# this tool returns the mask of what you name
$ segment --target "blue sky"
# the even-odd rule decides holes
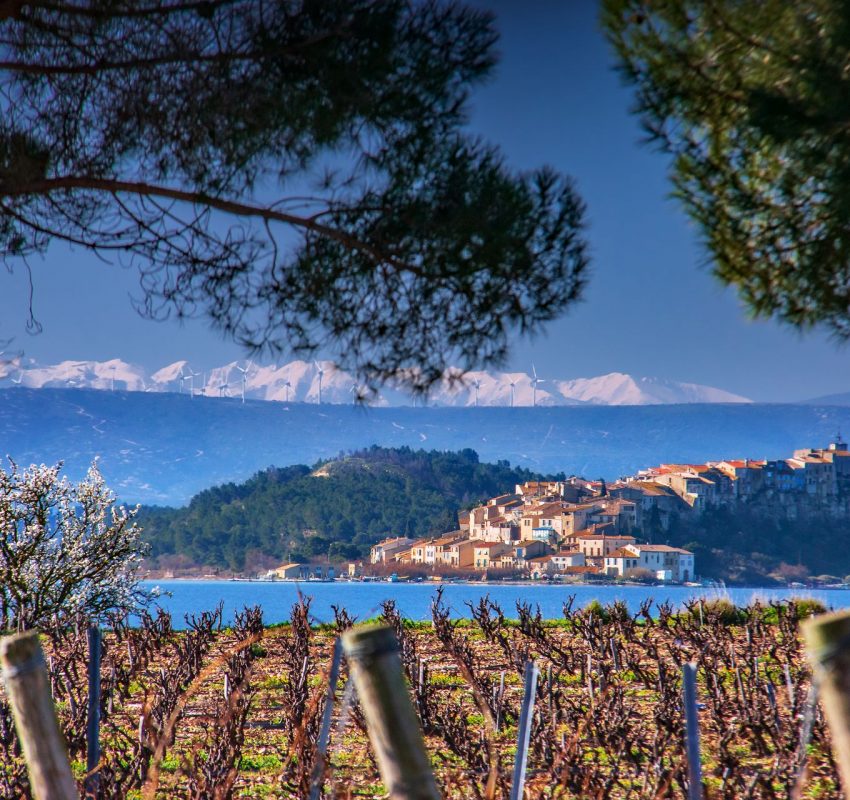
[[[770,321],[750,321],[732,289],[724,289],[710,274],[696,232],[669,193],[666,158],[640,142],[640,124],[628,111],[633,98],[613,69],[613,57],[597,25],[595,2],[579,0],[525,3],[480,1],[476,4],[493,9],[499,18],[501,60],[493,79],[473,94],[470,128],[503,148],[509,162],[521,170],[548,164],[574,176],[587,203],[593,271],[585,299],[533,341],[516,340],[508,368],[530,372],[532,360],[542,378],[586,377],[616,371],[713,385],[763,401],[792,401],[850,389],[850,353],[819,332],[802,335]],[[120,358],[152,368],[186,357],[201,370],[244,355],[210,329],[205,321],[154,323],[137,318],[127,298],[138,293],[135,274],[56,245],[44,258],[32,260],[36,314],[45,330],[36,337],[24,332],[27,283],[24,269],[0,276],[0,330],[37,361]]]

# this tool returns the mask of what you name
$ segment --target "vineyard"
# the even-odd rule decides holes
[[[397,634],[410,691],[442,794],[454,798],[508,798],[525,671],[532,660],[538,667],[525,791],[527,797],[600,798],[687,797],[688,780],[682,698],[682,666],[697,663],[700,739],[705,798],[838,798],[838,780],[821,711],[810,700],[810,674],[801,650],[797,625],[812,609],[804,601],[736,608],[724,601],[695,602],[681,609],[647,603],[635,614],[621,604],[575,609],[569,600],[560,619],[545,620],[529,605],[503,610],[485,598],[467,611],[468,620],[454,620],[437,594],[429,624],[403,621],[392,601],[384,603],[381,617]],[[289,624],[265,627],[259,608],[245,609],[230,628],[222,625],[221,609],[186,619],[187,630],[175,631],[167,613],[145,616],[136,628],[117,620],[104,632],[101,667],[101,756],[97,798],[231,798],[380,797],[383,788],[345,662],[332,693],[328,684],[335,639],[356,621],[339,608],[332,624],[314,625],[306,599],[293,608]],[[81,792],[86,770],[87,647],[85,626],[44,635],[52,692]],[[30,798],[26,769],[6,701],[0,703],[0,791],[4,798]],[[326,758],[320,733],[328,697],[333,701]]]

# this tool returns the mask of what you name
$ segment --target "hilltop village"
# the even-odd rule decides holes
[[[485,504],[460,514],[460,529],[436,538],[413,540],[399,536],[379,542],[370,550],[371,565],[391,566],[401,572],[407,567],[430,567],[432,571],[475,572],[487,577],[513,577],[537,580],[570,576],[578,579],[596,577],[642,578],[657,581],[686,583],[695,580],[694,553],[666,545],[639,542],[636,536],[639,502],[613,495],[604,483],[572,478],[566,481],[528,482],[516,486],[514,492],[492,498]]]
[[[424,574],[530,579],[626,579],[686,583],[697,581],[699,574],[693,552],[662,543],[672,520],[716,508],[758,508],[761,513],[793,520],[811,512],[835,517],[850,516],[850,451],[839,435],[825,448],[796,449],[791,458],[775,460],[728,460],[694,464],[662,464],[610,482],[573,477],[559,481],[528,481],[458,516],[458,529],[437,537],[417,539],[396,535],[371,547],[369,563],[351,563],[347,570],[349,577]],[[299,580],[332,578],[337,571],[326,564],[285,564],[270,572],[270,577]]]

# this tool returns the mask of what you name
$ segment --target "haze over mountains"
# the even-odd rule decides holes
[[[0,386],[34,388],[67,388],[143,392],[171,392],[210,397],[236,397],[257,400],[316,403],[321,399],[325,404],[352,404],[361,392],[354,378],[327,361],[315,363],[298,360],[277,366],[263,366],[245,362],[232,362],[208,371],[195,370],[187,361],[177,361],[151,373],[119,359],[104,361],[66,361],[53,365],[40,365],[30,359],[19,359],[0,366]],[[457,407],[482,406],[647,405],[693,403],[750,403],[749,399],[717,388],[654,378],[640,378],[621,373],[567,380],[538,375],[535,391],[534,372],[468,372],[464,385],[452,386],[447,382],[435,389],[428,399],[428,405]],[[413,399],[406,392],[389,388],[367,402],[378,407],[413,405]]]
[[[232,398],[191,397],[171,392],[136,392],[57,388],[29,389],[18,386],[0,389],[0,458],[8,454],[19,464],[65,462],[68,477],[79,479],[96,456],[107,481],[125,503],[185,504],[195,493],[221,482],[242,481],[268,466],[307,465],[370,445],[446,450],[475,449],[483,462],[504,460],[542,472],[560,472],[612,479],[661,462],[693,463],[733,458],[781,458],[800,447],[825,446],[839,430],[850,431],[850,408],[834,406],[731,403],[627,406],[579,405],[530,408],[385,407],[373,408],[349,404],[278,403]]]

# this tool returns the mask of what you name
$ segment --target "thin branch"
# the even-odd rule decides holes
[[[236,216],[249,217],[286,224],[307,230],[342,244],[346,247],[366,253],[377,263],[389,264],[399,270],[424,277],[423,271],[409,263],[401,262],[367,243],[341,230],[321,223],[310,217],[304,217],[256,205],[213,197],[201,192],[196,192],[141,182],[104,179],[82,176],[65,176],[36,181],[14,187],[0,187],[0,196],[48,195],[60,191],[83,190],[105,192],[112,194],[125,193],[143,197],[160,197],[191,204],[204,206]]]

